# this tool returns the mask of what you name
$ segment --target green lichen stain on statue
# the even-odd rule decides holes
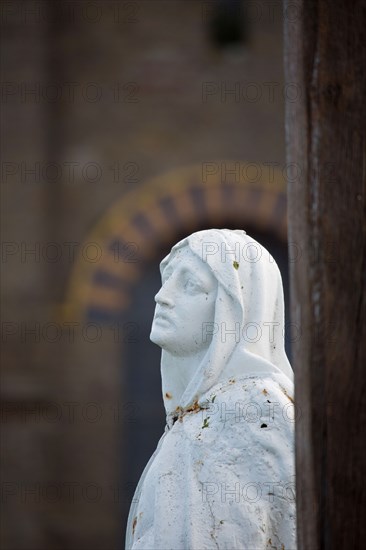
[[[208,421],[209,417],[208,417],[204,419],[204,424],[203,422],[202,430],[203,428],[207,428],[209,427],[209,423]]]

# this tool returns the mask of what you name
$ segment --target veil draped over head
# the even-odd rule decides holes
[[[212,340],[206,354],[180,399],[180,407],[184,409],[189,407],[216,384],[234,376],[239,377],[251,374],[282,373],[293,381],[293,372],[284,349],[284,301],[281,274],[275,261],[266,249],[242,230],[210,229],[197,232],[178,242],[160,264],[161,275],[175,253],[181,248],[186,246],[205,263],[209,266],[218,283],[218,288],[215,309],[215,315],[212,325],[202,328],[212,335]],[[175,382],[168,364],[164,359],[166,351],[162,350],[162,378],[163,398],[167,414],[171,413],[171,403],[165,396],[166,391],[174,392]]]

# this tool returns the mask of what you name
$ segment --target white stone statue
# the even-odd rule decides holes
[[[197,232],[177,243],[161,264],[162,286],[155,298],[157,303],[150,338],[162,348],[161,370],[163,398],[167,416],[166,429],[138,484],[130,511],[127,529],[126,548],[136,550],[268,549],[291,550],[296,548],[294,477],[294,439],[293,374],[284,349],[284,302],[281,276],[275,261],[261,245],[240,230],[212,229]]]

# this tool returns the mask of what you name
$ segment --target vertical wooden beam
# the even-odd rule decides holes
[[[285,31],[285,62],[286,80],[293,93],[287,102],[286,131],[288,162],[296,163],[301,176],[289,186],[289,241],[299,246],[300,256],[290,267],[292,309],[293,321],[301,327],[301,337],[293,347],[298,415],[296,440],[298,523],[299,550],[348,550],[364,548],[366,539],[366,325],[365,302],[366,276],[366,187],[365,183],[366,153],[366,2],[339,0],[313,2],[285,0],[284,9]]]

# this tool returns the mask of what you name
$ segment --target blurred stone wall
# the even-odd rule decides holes
[[[109,332],[95,343],[91,333],[85,335],[80,317],[64,317],[63,309],[76,258],[83,252],[89,234],[111,205],[153,177],[186,166],[224,159],[237,159],[267,166],[284,169],[284,95],[296,93],[283,87],[282,67],[282,3],[255,2],[239,11],[247,30],[246,41],[224,47],[215,46],[209,36],[209,25],[217,6],[213,1],[164,0],[44,2],[30,0],[26,2],[2,2],[2,142],[2,327],[3,359],[2,382],[2,547],[10,550],[75,549],[104,550],[123,547],[118,484],[124,451],[114,406],[118,402],[123,378],[120,368],[120,348]],[[86,253],[89,262],[95,262],[92,247]]]

